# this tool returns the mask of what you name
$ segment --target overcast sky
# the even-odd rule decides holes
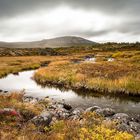
[[[106,42],[110,41],[125,42],[133,42],[140,41],[140,0],[0,0],[0,41],[11,41],[9,42],[18,41],[29,41],[38,40],[68,35],[80,36],[97,42]]]

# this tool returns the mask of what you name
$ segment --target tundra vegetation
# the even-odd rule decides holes
[[[65,87],[68,88],[79,89],[83,88],[87,89],[104,93],[116,93],[132,95],[140,95],[140,51],[136,50],[131,51],[127,50],[123,51],[95,52],[88,54],[89,56],[96,57],[96,62],[88,62],[83,59],[84,60],[77,60],[73,61],[69,60],[65,60],[52,62],[45,68],[41,68],[35,73],[34,77],[37,82],[43,85],[48,84],[60,85]],[[113,58],[112,62],[108,61],[108,58]],[[87,55],[86,53],[85,56]]]
[[[101,92],[104,94],[111,93],[109,94],[115,93],[119,95],[118,93],[126,95],[140,96],[140,43],[131,44],[125,43],[120,44],[114,43],[110,43],[106,44],[96,44],[93,46],[77,47],[63,48],[59,48],[53,49],[53,55],[48,54],[44,52],[42,54],[35,52],[34,54],[34,49],[29,51],[28,49],[21,49],[17,50],[21,53],[16,54],[15,49],[6,49],[6,55],[0,57],[0,79],[10,73],[17,73],[24,70],[35,69],[39,68],[36,72],[34,76],[35,80],[42,85],[50,84],[52,85],[59,86],[60,85],[66,88],[80,89],[82,88],[95,91]],[[23,94],[14,93],[10,94],[0,94],[0,139],[3,140],[7,139],[8,140],[15,139],[19,140],[23,139],[36,140],[42,140],[46,139],[55,140],[91,140],[89,139],[98,140],[133,140],[135,139],[133,134],[125,131],[118,130],[116,126],[117,126],[117,122],[105,123],[105,118],[99,115],[94,112],[82,113],[81,117],[83,121],[79,120],[73,120],[61,119],[50,125],[37,126],[31,121],[34,117],[38,115],[49,106],[48,100],[39,101],[35,102],[27,102],[23,100]],[[85,61],[88,57],[97,59],[94,61]],[[110,57],[113,61],[107,61]],[[7,110],[11,112],[5,113],[3,112]],[[4,49],[2,47],[1,51]]]
[[[13,56],[15,57],[11,56],[10,57],[4,56],[5,57],[0,57],[0,78],[4,77],[5,76],[10,73],[17,73],[21,71],[28,70],[36,69],[40,67],[42,67],[48,65],[51,61],[60,60],[70,59],[69,57],[59,56]],[[74,56],[69,56],[71,57],[71,59],[76,57]]]
[[[23,94],[15,93],[5,95],[3,94],[0,95],[0,139],[3,140],[12,140],[10,139],[19,140],[25,139],[28,140],[46,140],[44,139],[51,140],[83,140],[87,139],[100,140],[111,140],[109,139],[118,140],[134,140],[134,135],[127,132],[117,130],[116,127],[116,122],[111,121],[108,123],[105,122],[103,117],[100,116],[94,112],[80,114],[83,121],[77,120],[58,120],[54,123],[48,126],[49,125],[43,125],[37,126],[31,121],[35,116],[40,114],[43,110],[49,106],[48,104],[49,102],[48,100],[44,100],[33,103],[34,102],[28,102],[24,100],[23,99]],[[11,110],[9,109],[7,108],[11,108]]]

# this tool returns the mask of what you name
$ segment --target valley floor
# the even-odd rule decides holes
[[[73,88],[78,89],[83,88],[99,92],[106,93],[118,93],[132,95],[140,95],[140,51],[136,50],[129,51],[120,51],[122,52],[116,51],[95,51],[89,52],[73,53],[68,55],[52,56],[34,56],[4,57],[0,57],[0,63],[1,61],[0,70],[0,77],[5,76],[10,73],[16,73],[20,71],[41,68],[35,73],[34,77],[37,82],[43,85],[48,84],[60,85],[69,88]]]
[[[136,139],[140,127],[139,118],[136,120],[130,119],[128,115],[123,113],[118,115],[110,109],[103,109],[96,106],[83,111],[72,109],[70,105],[51,101],[47,98],[41,100],[23,96],[23,94],[14,93],[10,94],[6,94],[0,93],[0,140],[22,139],[31,140],[42,140],[46,139],[55,140],[91,140],[89,139],[98,140],[132,140]],[[76,52],[74,51],[68,53],[68,48],[65,55],[53,56],[27,56],[5,57],[7,56],[0,57],[0,79],[10,73],[18,74],[18,72],[31,69],[37,69],[34,78],[39,84],[44,85],[48,84],[58,86],[60,85],[66,88],[71,88],[78,89],[82,88],[99,92],[102,92],[103,94],[110,93],[110,94],[114,93],[118,95],[121,94],[127,95],[140,96],[140,50],[104,51],[97,51],[93,50],[87,51],[80,51]],[[120,122],[112,120],[113,118],[122,117]],[[65,50],[57,50],[55,51],[63,52]],[[55,114],[51,115],[53,111]]]

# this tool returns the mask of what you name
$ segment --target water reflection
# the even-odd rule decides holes
[[[113,58],[108,58],[107,62],[108,60],[108,62],[112,62],[116,60]]]

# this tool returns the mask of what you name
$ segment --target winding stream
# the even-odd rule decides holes
[[[33,70],[31,71],[27,71],[21,72],[17,75],[11,74],[10,73],[7,77],[0,79],[0,90],[7,91],[20,91],[24,89],[27,95],[31,96],[36,97],[42,98],[48,96],[58,101],[59,100],[65,100],[65,102],[69,103],[74,107],[81,107],[85,108],[90,107],[96,105],[102,107],[110,107],[116,110],[116,112],[124,112],[129,114],[130,115],[136,115],[140,114],[140,98],[138,97],[119,97],[106,95],[102,95],[97,93],[93,93],[88,91],[74,91],[70,90],[66,91],[62,90],[52,87],[42,87],[35,82],[31,77],[32,77],[35,71]]]

